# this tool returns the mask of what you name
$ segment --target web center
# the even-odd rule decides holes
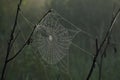
[[[52,41],[53,40],[53,36],[51,35],[49,35],[49,40]]]

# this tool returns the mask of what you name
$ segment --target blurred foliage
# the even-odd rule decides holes
[[[29,19],[33,24],[36,24],[41,17],[48,9],[52,8],[54,9],[65,18],[80,28],[86,31],[94,36],[99,38],[99,42],[101,42],[104,36],[112,18],[113,10],[115,5],[115,13],[120,7],[120,0],[23,0],[21,8],[23,12],[25,17]],[[8,64],[7,69],[6,76],[6,80],[85,80],[86,78],[92,62],[92,58],[91,57],[87,55],[79,49],[78,49],[73,46],[70,47],[69,61],[69,65],[68,65],[64,67],[60,65],[62,64],[54,65],[49,65],[44,62],[41,58],[38,52],[36,52],[32,49],[30,45],[28,45],[24,49],[19,56]],[[120,17],[119,19],[116,23],[112,33],[111,39],[112,43],[110,47],[108,48],[107,52],[107,56],[108,57],[104,58],[102,74],[102,80],[119,80],[120,78],[120,53],[119,55],[120,49],[120,45]],[[13,25],[16,12],[17,6],[19,0],[0,0],[0,75],[6,53],[6,49],[11,30]],[[10,57],[14,55],[14,54],[21,46],[24,42],[27,37],[33,26],[29,23],[24,20],[20,14],[19,17],[18,21],[20,25],[23,35],[21,33],[20,36],[16,41]],[[95,53],[95,49],[94,40],[87,36],[81,33],[77,35],[73,41],[81,47],[90,52]],[[98,78],[98,66],[96,66],[96,68],[93,74],[92,75],[91,80],[97,80]],[[117,53],[114,53],[113,46],[116,46],[117,50]],[[16,32],[17,34],[18,29],[18,27]]]

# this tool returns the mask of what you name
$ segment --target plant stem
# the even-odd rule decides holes
[[[2,80],[4,79],[4,75],[6,70],[7,64],[9,62],[7,62],[10,52],[12,40],[14,39],[14,33],[16,28],[18,17],[19,12],[22,1],[23,0],[20,0],[19,4],[18,5],[15,19],[12,31],[11,32],[10,38],[8,44],[7,49],[7,53],[5,59],[4,65],[2,70],[1,79]]]
[[[88,75],[86,79],[87,80],[89,80],[91,76],[94,69],[97,58],[101,50],[104,46],[106,41],[109,37],[113,28],[114,25],[116,21],[120,14],[120,9],[119,9],[116,14],[111,21],[110,26],[108,29],[108,30],[101,44],[100,45],[100,46],[96,52],[96,55],[94,57],[93,62]]]

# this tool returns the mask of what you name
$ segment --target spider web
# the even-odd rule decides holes
[[[37,26],[33,35],[33,47],[37,49],[42,57],[47,63],[51,64],[55,64],[57,63],[68,54],[69,54],[69,48],[72,42],[72,39],[76,36],[79,31],[80,30],[75,29],[77,30],[68,29],[61,23],[62,21],[61,17],[56,14],[55,12],[52,12],[48,14]]]
[[[44,18],[38,25],[37,23],[37,27],[33,35],[33,42],[31,47],[34,47],[34,49],[32,50],[35,57],[40,59],[40,62],[42,62],[40,57],[42,56],[42,60],[46,61],[49,64],[56,64],[58,63],[64,67],[67,70],[63,72],[65,72],[71,77],[70,73],[69,72],[69,50],[71,45],[74,46],[74,47],[79,49],[88,55],[91,55],[89,56],[93,57],[92,53],[91,53],[88,51],[82,48],[77,44],[73,43],[74,38],[78,35],[80,34],[78,33],[82,33],[86,35],[92,39],[95,40],[95,37],[89,33],[79,28],[63,17],[55,11],[53,11],[46,16]],[[22,12],[20,12],[20,14],[28,24],[33,25],[34,25],[33,23],[26,18]],[[53,45],[53,43],[55,44],[57,40],[53,42],[54,38],[57,38],[59,43],[63,43],[62,45]],[[25,41],[24,33],[23,33],[21,28],[19,24],[19,28],[24,39]],[[62,51],[62,53],[57,52],[56,54],[54,51],[55,50],[56,52],[59,48],[60,51]],[[67,64],[62,60],[65,58],[67,58]],[[40,45],[43,45],[44,43],[44,46],[48,46],[42,49]],[[47,52],[44,54],[42,54],[42,50],[44,50],[43,53]],[[53,32],[57,32],[58,33],[57,35]],[[39,51],[39,53],[37,52],[35,51]],[[57,49],[55,49],[56,47],[57,46]],[[49,54],[47,54],[47,53],[51,53]],[[59,66],[58,64],[57,68]],[[51,36],[54,35],[56,36]],[[38,55],[40,54],[41,56]],[[46,74],[47,76],[47,71]],[[32,28],[31,26],[30,28]],[[50,47],[52,48],[49,48]],[[49,60],[51,61],[48,61]]]
[[[69,49],[71,45],[79,49],[88,55],[92,57],[93,57],[92,53],[91,53],[86,50],[82,48],[76,44],[72,42],[74,38],[75,38],[78,33],[82,33],[86,35],[92,39],[95,40],[95,37],[89,33],[79,28],[63,17],[57,12],[54,10],[52,10],[52,12],[46,15],[38,25],[37,23],[37,28],[36,28],[34,33],[32,37],[33,38],[32,47],[34,48],[35,52],[38,51],[44,61],[45,61],[49,64],[57,64],[59,62],[66,56],[66,57],[69,56]],[[36,25],[34,24],[29,20],[25,17],[22,11],[20,11],[20,14],[27,23],[31,26],[32,25]],[[31,29],[33,28],[31,27],[30,27]],[[24,35],[23,32],[22,35]]]

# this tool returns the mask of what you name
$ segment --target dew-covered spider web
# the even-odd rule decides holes
[[[61,20],[60,16],[59,16],[54,12],[49,13],[46,17],[45,15],[45,17],[37,26],[33,35],[33,43],[32,43],[34,47],[38,50],[40,54],[45,61],[50,64],[55,64],[57,63],[69,53],[69,48],[71,44],[72,40],[78,32],[78,30],[77,30],[74,32],[69,30],[65,27],[64,26],[64,25],[59,22],[61,21],[60,18]]]
[[[81,35],[78,33],[82,33],[82,35],[86,36],[92,39],[93,40],[95,40],[95,38],[89,33],[81,29],[73,24],[69,21],[63,17],[57,12],[53,10],[52,11],[52,12],[46,15],[38,25],[37,23],[37,26],[35,30],[33,35],[32,36],[32,42],[30,46],[33,53],[33,56],[36,57],[37,61],[38,59],[40,63],[43,64],[45,70],[44,70],[48,79],[50,75],[47,70],[49,70],[50,67],[54,67],[52,69],[54,72],[54,68],[57,73],[53,73],[58,75],[55,76],[58,76],[64,73],[71,79],[68,80],[72,80],[72,77],[70,71],[70,62],[72,58],[70,57],[71,49],[72,48],[78,48],[75,50],[79,50],[83,52],[79,54],[84,54],[89,56],[93,58],[93,53],[90,52],[79,45],[79,44],[73,42],[77,42],[75,38],[76,38],[77,35]],[[26,17],[25,17],[23,12],[21,10],[20,13],[21,18],[23,18],[23,22],[28,22],[26,23],[30,26],[29,28],[33,29],[33,27],[30,27],[36,25],[34,24]],[[25,41],[25,34],[21,28],[21,23],[18,23],[19,26],[18,27],[20,30],[21,34]],[[81,38],[80,38],[81,40],[83,39]],[[51,64],[53,65],[48,65]],[[74,54],[73,52],[72,54]]]
[[[69,49],[71,44],[73,44],[73,45],[78,47],[77,45],[72,43],[72,41],[76,35],[80,32],[81,32],[81,29],[80,29],[76,27],[72,27],[74,26],[70,24],[65,22],[64,20],[57,12],[53,11],[51,13],[47,14],[39,24],[37,24],[37,26],[34,32],[33,36],[33,40],[32,44],[35,49],[37,49],[42,57],[42,59],[46,61],[49,64],[55,64],[62,60],[68,53],[69,55]]]
[[[86,36],[91,39],[94,40],[96,39],[92,34],[85,31],[81,29],[79,28],[81,27],[76,26],[62,16],[57,12],[54,10],[51,11],[53,12],[48,13],[37,26],[35,30],[33,35],[32,36],[32,42],[30,46],[32,47],[32,51],[37,60],[39,59],[39,62],[43,64],[45,70],[44,70],[48,79],[49,80],[49,76],[47,75],[51,74],[49,70],[50,70],[49,66],[52,67],[50,66],[54,67],[58,75],[61,74],[58,72],[63,71],[63,73],[67,74],[68,77],[68,74],[70,78],[71,78],[74,73],[72,75],[70,71],[71,68],[72,70],[74,63],[80,63],[81,66],[81,63],[76,61],[78,60],[76,59],[78,59],[82,57],[73,56],[77,54],[73,52],[75,51],[75,50],[79,50],[78,53],[80,54],[84,54],[85,52],[85,56],[89,56],[88,55],[93,58],[94,53],[92,53],[88,50],[82,47],[80,47],[82,46],[76,43],[79,42],[83,43],[80,41],[84,40],[81,36]],[[26,21],[22,21],[28,23],[30,27],[28,27],[32,29],[34,28],[30,26],[34,26],[36,24],[33,24],[30,20],[25,17],[22,11],[20,11],[20,16]],[[25,38],[25,34],[23,30],[22,28],[21,30],[21,26],[23,26],[20,22],[20,25],[18,22],[18,29],[20,30],[22,37],[23,35],[24,40],[26,40]],[[82,45],[86,45],[88,41],[84,41],[87,42],[82,44]],[[115,36],[117,41],[118,38],[117,37],[119,36]],[[76,41],[76,36],[79,39],[77,40]],[[72,50],[74,48],[76,49],[73,51]],[[116,32],[117,34],[117,31],[114,31],[114,33]],[[86,48],[90,48],[90,45],[89,47]],[[72,79],[68,79],[71,80],[73,80]],[[78,36],[79,34],[80,36]],[[78,61],[80,61],[79,59]],[[72,65],[72,69],[71,67]],[[74,69],[73,71],[75,71]],[[51,80],[53,80],[52,78]],[[70,55],[71,54],[73,55]],[[71,57],[72,56],[74,57]],[[60,69],[61,68],[63,69]]]
[[[54,10],[52,10],[52,12],[46,15],[38,25],[37,23],[37,26],[32,37],[33,41],[32,42],[32,47],[36,50],[34,51],[38,51],[40,55],[41,55],[43,60],[44,60],[48,63],[51,64],[55,64],[59,62],[63,58],[67,55],[69,54],[69,47],[72,45],[77,48],[84,52],[88,55],[92,57],[93,57],[92,53],[82,48],[78,45],[74,43],[73,44],[73,39],[75,38],[77,34],[82,33],[94,40],[95,40],[95,37],[89,33],[79,28],[63,17],[57,12]],[[33,26],[34,24],[25,17],[22,11],[21,10],[20,14],[23,18],[28,24]],[[33,28],[31,27],[30,27],[31,29]],[[22,35],[24,35],[23,32]]]

